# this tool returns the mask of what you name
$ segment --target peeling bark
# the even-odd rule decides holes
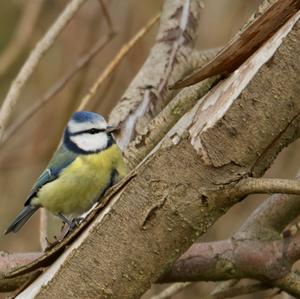
[[[90,226],[58,260],[17,298],[54,298],[58,296],[62,298],[137,298],[170,267],[173,262],[201,235],[240,198],[227,198],[225,190],[248,176],[260,177],[270,165],[280,150],[299,136],[300,110],[299,92],[300,64],[295,62],[300,56],[299,38],[300,26],[299,22],[291,29],[299,17],[299,13],[230,77],[220,84],[179,121],[163,140],[139,166],[136,170],[136,175],[95,220]]]
[[[139,164],[164,136],[176,123],[178,119],[190,110],[211,88],[214,84],[220,80],[220,76],[216,76],[189,88],[184,89],[175,96],[172,100],[145,128],[129,145],[125,152],[126,165],[130,169],[132,169]]]

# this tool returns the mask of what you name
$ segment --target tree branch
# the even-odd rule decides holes
[[[232,279],[252,278],[259,280],[268,281],[281,278],[287,275],[290,271],[292,266],[300,257],[300,234],[293,238],[289,238],[273,241],[247,240],[240,241],[233,239],[223,241],[195,244],[178,260],[174,263],[169,271],[164,276],[159,279],[160,283],[195,281],[216,281]]]
[[[260,239],[265,240],[269,240],[280,239],[282,232],[287,225],[299,215],[300,211],[300,197],[296,195],[288,195],[276,194],[271,196],[254,211],[248,218],[239,230],[234,236],[234,239],[240,239],[238,240],[249,239],[255,239],[259,236]],[[299,179],[299,172],[296,179],[300,180]]]
[[[37,252],[27,253],[17,253],[11,254],[4,252],[0,252],[0,273],[3,272],[7,271],[20,266],[27,264],[31,262],[40,256],[41,256],[41,253]]]
[[[285,229],[287,225],[299,215],[300,211],[300,197],[295,195],[290,195],[276,194],[271,196],[256,209],[248,218],[236,234],[234,234],[233,239],[238,240],[253,240],[258,239],[267,241],[274,240],[278,240],[281,236],[283,229]],[[298,286],[300,279],[295,273],[291,272],[284,278],[278,280],[278,284],[282,289],[286,289],[289,292],[295,294],[300,294],[300,288]],[[291,289],[291,285],[296,287],[296,291]],[[296,179],[299,179],[299,172]],[[221,286],[225,283],[221,283],[219,285]],[[276,286],[276,282],[272,283]],[[225,290],[229,287],[225,286]]]
[[[19,253],[9,254],[4,252],[0,252],[0,292],[7,292],[14,291],[25,283],[37,277],[42,271],[32,271],[31,273],[27,274],[17,277],[7,279],[4,277],[6,272],[8,272],[15,268],[25,265],[33,261],[43,254],[38,252],[26,253]]]
[[[175,93],[167,88],[170,83],[180,78],[185,74],[190,73],[196,62],[202,66],[203,61],[196,59],[189,60],[192,56],[196,35],[196,30],[201,9],[201,1],[197,0],[165,0],[163,7],[161,20],[155,44],[152,48],[148,58],[136,76],[119,102],[110,114],[109,123],[122,129],[117,137],[118,141],[123,150],[137,134],[141,133],[146,124],[160,111],[164,108],[174,95]]]
[[[260,194],[270,193],[293,194],[300,195],[300,181],[298,180],[279,179],[261,178],[247,178],[242,180],[231,189],[228,194],[230,197],[234,197],[241,198],[251,194],[255,194],[259,193]]]

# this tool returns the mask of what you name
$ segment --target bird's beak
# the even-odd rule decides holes
[[[107,134],[108,133],[111,133],[117,131],[118,129],[119,128],[109,125],[108,125],[106,129]]]

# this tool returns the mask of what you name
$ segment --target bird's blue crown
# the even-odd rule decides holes
[[[80,112],[75,112],[72,116],[71,120],[75,121],[76,122],[81,123],[91,121],[95,121],[97,120],[104,121],[104,118],[100,115],[96,113],[92,112],[84,111],[78,111]]]

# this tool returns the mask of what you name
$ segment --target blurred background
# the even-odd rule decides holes
[[[35,180],[47,164],[58,143],[64,127],[68,119],[90,87],[121,47],[151,18],[161,9],[162,0],[111,0],[105,2],[112,18],[113,27],[117,34],[101,52],[82,70],[50,101],[16,132],[0,149],[0,192],[1,196],[0,221],[0,232],[4,231],[9,223],[20,209]],[[98,0],[89,0],[80,10],[68,25],[50,50],[42,60],[33,76],[24,89],[10,124],[13,125],[21,115],[41,99],[48,90],[76,65],[81,56],[92,47],[99,38],[104,38],[110,32]],[[12,0],[10,1],[0,1],[0,102],[4,99],[9,87],[31,50],[53,22],[69,1],[65,0]],[[204,49],[222,46],[232,37],[259,5],[259,0],[205,0],[198,31],[198,47]],[[116,70],[104,83],[97,94],[90,103],[88,109],[98,112],[107,116],[145,60],[154,41],[157,29],[157,24],[134,48]],[[202,240],[220,240],[231,236],[239,227],[250,213],[265,197],[257,196],[238,204],[225,216],[220,219]],[[0,251],[21,252],[39,250],[39,218],[36,214],[19,233],[0,237]],[[291,178],[296,174],[300,143],[296,142],[282,152],[266,175],[270,177]],[[175,299],[198,298],[206,294],[213,283],[197,283],[174,297]],[[155,285],[143,298],[147,298],[164,287]],[[258,294],[238,298],[266,298]],[[16,49],[19,55],[14,56]]]

